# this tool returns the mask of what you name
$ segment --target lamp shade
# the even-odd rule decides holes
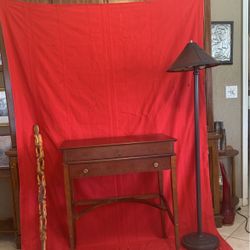
[[[200,69],[204,68],[207,68],[219,65],[219,62],[217,61],[208,54],[200,47],[199,47],[197,43],[190,41],[185,47],[175,61],[167,71],[170,72],[193,71],[195,67],[196,68]]]

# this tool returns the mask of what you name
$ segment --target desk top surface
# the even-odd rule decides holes
[[[118,137],[98,138],[87,139],[71,140],[67,140],[62,143],[60,147],[61,150],[69,149],[87,147],[106,146],[115,145],[132,144],[145,143],[166,142],[173,142],[177,140],[169,136],[162,134],[149,134],[147,135],[134,135]]]

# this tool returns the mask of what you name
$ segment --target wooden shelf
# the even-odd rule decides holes
[[[227,149],[223,151],[219,151],[219,157],[220,159],[229,157],[233,157],[239,154],[239,151],[234,149],[230,147],[227,148]]]
[[[12,233],[16,231],[15,229],[14,231],[14,225],[13,220],[14,219],[10,218],[5,220],[0,220],[0,233]],[[10,178],[10,169],[7,165],[6,167],[0,167],[0,178]]]

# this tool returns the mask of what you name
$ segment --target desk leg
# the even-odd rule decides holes
[[[72,207],[72,194],[70,178],[69,173],[68,165],[64,165],[64,174],[65,190],[66,200],[67,212],[68,226],[69,234],[70,246],[70,250],[74,250],[75,248],[75,224]]]
[[[171,157],[171,184],[172,192],[173,210],[174,221],[175,239],[176,249],[178,249],[180,248],[179,233],[179,229],[178,214],[178,210],[177,191],[176,174],[176,157]]]
[[[20,223],[19,203],[19,191],[20,189],[19,184],[18,165],[17,160],[17,156],[10,156],[9,154],[9,156],[10,162],[9,160],[11,179],[12,196],[13,204],[13,218],[14,226],[16,231],[15,233],[16,241],[16,245],[17,249],[21,249],[21,242]]]
[[[161,207],[165,207],[163,206],[165,205],[163,200],[162,197],[164,197],[163,192],[163,173],[164,172],[160,171],[158,173],[158,181],[159,187],[160,199],[160,203]],[[161,213],[161,218],[162,226],[163,238],[166,238],[166,225],[165,218],[166,220],[165,213],[165,212],[162,208]]]

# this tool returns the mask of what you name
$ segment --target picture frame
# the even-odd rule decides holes
[[[8,110],[7,105],[6,94],[5,89],[1,88],[0,89],[0,126],[8,126],[9,122],[8,115]]]
[[[3,67],[2,58],[1,51],[0,53],[0,72],[3,71]]]
[[[234,24],[233,21],[215,21],[211,22],[211,54],[213,58],[217,60],[220,64],[233,64],[233,28]]]
[[[11,148],[11,136],[9,135],[5,135],[7,136],[0,136],[0,168],[8,167],[9,162],[9,158],[8,157],[5,153],[7,151]]]

